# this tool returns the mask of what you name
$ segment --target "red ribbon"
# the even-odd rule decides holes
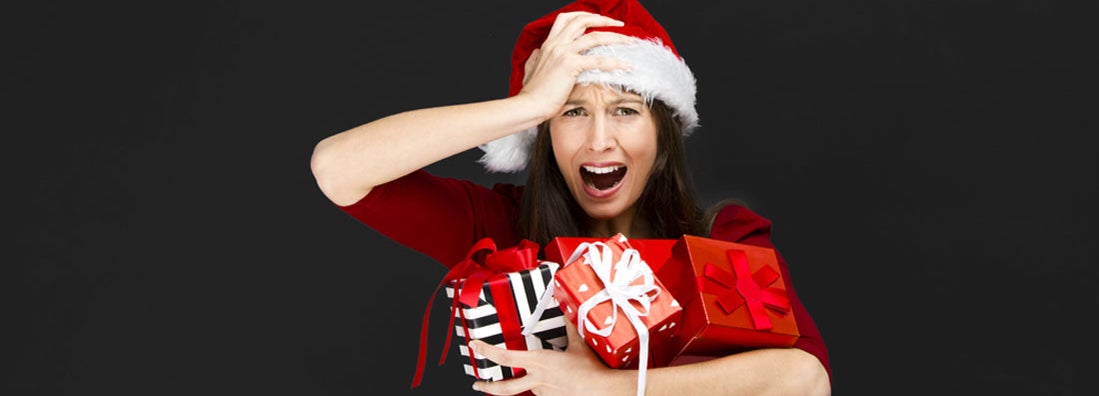
[[[420,385],[426,358],[427,332],[431,309],[434,297],[446,283],[465,278],[461,286],[456,288],[450,311],[447,337],[438,365],[444,364],[453,334],[455,314],[461,315],[465,327],[465,319],[458,307],[459,302],[467,307],[476,307],[484,284],[489,278],[497,274],[520,271],[537,267],[538,263],[537,255],[539,247],[537,243],[523,239],[518,246],[498,251],[492,238],[483,238],[472,246],[463,260],[449,270],[435,289],[424,313],[421,330],[417,367],[411,389]],[[500,320],[506,345],[511,349],[525,349],[520,327],[520,319],[514,301],[510,298],[512,294],[509,281],[501,285],[490,285],[490,292],[495,296],[509,296],[493,300],[498,310],[497,315]],[[475,377],[477,374],[477,367],[471,350],[470,356]],[[465,337],[469,339],[468,330]]]
[[[515,301],[513,297],[514,293],[512,290],[510,281],[505,280],[500,282],[494,282],[490,284],[490,290],[493,296],[498,319],[501,326],[501,331],[506,345],[506,349],[515,350],[526,350],[525,338],[522,334],[521,320]],[[512,367],[512,374],[516,377],[521,376],[523,372],[522,368]],[[476,363],[471,352],[471,362],[476,368]]]
[[[699,288],[704,293],[717,295],[716,303],[727,316],[741,306],[746,306],[755,329],[760,330],[768,330],[772,328],[772,324],[766,313],[766,309],[770,309],[783,316],[790,311],[790,302],[783,290],[772,286],[780,277],[778,272],[766,265],[753,274],[750,270],[746,253],[738,248],[725,251],[734,272],[726,271],[710,263],[706,263],[703,269],[703,275],[698,277]]]

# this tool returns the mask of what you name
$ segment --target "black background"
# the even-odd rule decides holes
[[[2,313],[5,394],[409,394],[473,394],[454,349],[443,367],[436,366],[445,329],[445,307],[436,298],[424,385],[410,391],[422,314],[445,268],[380,236],[333,207],[317,189],[308,167],[312,147],[326,136],[401,110],[505,97],[511,47],[522,24],[564,3],[497,1],[322,2],[194,1],[177,3],[46,1],[4,7],[1,26],[5,223]],[[787,1],[771,2],[647,1],[646,6],[664,24],[698,79],[702,128],[687,141],[703,204],[734,196],[774,222],[774,242],[787,259],[797,289],[829,346],[836,394],[1088,394],[1096,391],[1094,316],[1099,301],[1096,250],[1097,163],[1094,146],[1096,53],[1090,12],[1058,1]],[[430,167],[438,174],[471,178],[479,183],[521,182],[521,176],[484,174],[473,149]]]

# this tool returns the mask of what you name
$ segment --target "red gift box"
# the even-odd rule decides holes
[[[678,241],[677,239],[633,238],[628,239],[628,245],[639,252],[644,260],[659,278],[659,270],[672,256],[672,249]],[[556,237],[544,247],[545,258],[550,261],[564,264],[582,243],[606,242],[606,238],[578,237]],[[649,367],[664,367],[670,365],[678,352],[677,347],[683,345],[669,342],[654,343],[650,341],[650,352]],[[676,331],[671,337],[678,337],[680,332]]]
[[[645,261],[654,272],[659,272],[660,268],[671,258],[673,245],[679,240],[675,239],[654,239],[632,238],[627,241],[631,247],[639,251]],[[556,237],[547,244],[543,250],[547,261],[558,263],[564,263],[581,243],[605,242],[607,238],[577,237]]]
[[[541,310],[533,305],[536,300],[552,297],[552,281],[554,272],[560,266],[556,263],[537,260],[538,244],[528,240],[522,240],[518,246],[497,251],[495,243],[491,238],[483,238],[471,247],[465,258],[451,268],[437,287],[435,293],[444,285],[451,300],[450,328],[455,330],[448,333],[439,363],[443,365],[453,335],[457,334],[464,342],[479,339],[491,345],[512,350],[552,349],[563,350],[567,341],[563,315],[556,306]],[[526,372],[522,368],[501,366],[473,353],[467,345],[458,347],[462,355],[469,358],[469,362],[464,364],[467,374],[482,380],[491,381],[524,376]],[[420,349],[412,387],[417,387],[421,381],[426,354],[428,321],[432,305],[429,299],[421,327]]]
[[[623,235],[619,234],[606,240],[589,243],[583,242],[564,260],[565,264],[555,275],[554,297],[567,319],[573,323],[584,340],[606,365],[613,368],[639,368],[639,389],[644,390],[644,375],[651,356],[661,354],[648,351],[670,346],[680,324],[682,309],[674,297],[661,283],[646,263],[643,253],[633,247]]]
[[[700,356],[723,356],[755,348],[792,346],[800,336],[795,319],[790,307],[789,298],[774,249],[685,235],[678,240],[672,250],[672,256],[657,274],[665,283],[683,306],[683,323],[676,341],[679,357],[689,359]]]

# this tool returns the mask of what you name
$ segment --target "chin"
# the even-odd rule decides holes
[[[581,204],[581,207],[588,216],[596,220],[610,220],[618,217],[625,213],[625,208],[618,207],[618,205],[599,204],[591,205],[592,204],[587,205]]]

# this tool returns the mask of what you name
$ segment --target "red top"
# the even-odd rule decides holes
[[[462,260],[470,247],[477,241],[486,237],[492,238],[500,249],[515,246],[522,239],[518,224],[519,207],[523,186],[499,183],[489,189],[466,180],[438,177],[421,170],[394,181],[373,188],[371,192],[357,203],[339,208],[380,233],[403,245],[420,252],[449,267]],[[728,205],[719,212],[712,226],[709,238],[775,249],[771,240],[771,222],[741,205]],[[794,347],[801,349],[817,357],[831,377],[831,372],[826,347],[815,324],[797,296],[785,261],[776,248],[776,253],[783,278],[787,280],[787,289],[800,336]]]

